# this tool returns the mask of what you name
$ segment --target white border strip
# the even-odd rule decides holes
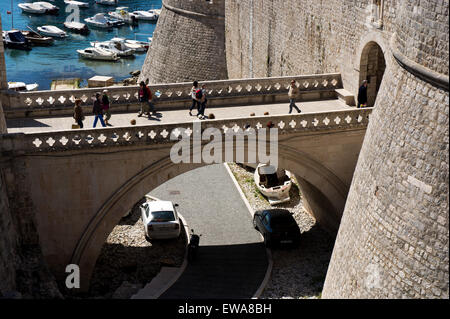
[[[266,248],[266,252],[268,261],[268,265],[266,273],[264,278],[260,286],[254,294],[252,298],[253,299],[258,299],[264,290],[271,276],[271,274],[273,267],[273,260],[271,250],[268,248]],[[249,203],[239,184],[230,169],[227,163],[223,163],[237,189],[249,212],[253,219],[254,212]],[[260,232],[261,239],[263,237]]]

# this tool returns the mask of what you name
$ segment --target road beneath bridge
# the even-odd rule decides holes
[[[167,124],[180,123],[197,120],[196,116],[189,116],[188,109],[156,112],[158,113],[150,119],[143,117],[137,117],[137,113],[114,113],[114,104],[111,105],[112,117],[109,122],[115,127],[125,127],[130,126],[130,121],[135,118],[137,126]],[[8,133],[17,133],[22,132],[29,133],[67,130],[71,130],[71,125],[75,123],[73,117],[68,116],[64,117],[28,118],[7,119]],[[216,119],[221,119],[247,117],[253,112],[257,116],[263,116],[265,112],[269,112],[269,116],[287,114],[289,110],[288,102],[281,104],[276,104],[254,105],[226,107],[206,108],[205,115],[213,113]],[[301,102],[296,103],[303,113],[309,113],[344,110],[354,109],[354,107],[350,107],[338,99]],[[94,121],[94,116],[90,113],[85,114],[84,129],[91,129]],[[101,124],[97,122],[97,128],[101,128]],[[195,109],[192,114],[197,114]],[[294,109],[293,114],[297,112]]]
[[[260,235],[253,227],[251,215],[223,164],[218,164],[200,168],[189,172],[170,180],[154,190],[150,194],[160,199],[172,201],[180,205],[179,210],[190,228],[194,229],[196,233],[202,234],[198,258],[188,265],[181,277],[164,293],[160,297],[160,299],[198,299],[219,298],[223,299],[246,298],[252,298],[260,286],[266,274],[268,263],[265,248]]]

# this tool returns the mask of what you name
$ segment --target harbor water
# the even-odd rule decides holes
[[[47,25],[54,25],[68,33],[68,37],[64,39],[56,39],[53,45],[46,47],[35,46],[31,51],[27,51],[5,48],[5,56],[7,75],[7,80],[28,83],[39,83],[39,90],[49,90],[52,80],[68,78],[80,78],[85,81],[89,78],[96,75],[112,76],[117,82],[130,77],[130,71],[140,70],[146,57],[146,53],[137,53],[134,58],[123,58],[117,62],[97,61],[80,58],[76,50],[90,47],[90,41],[105,41],[115,37],[148,41],[148,37],[152,36],[157,22],[141,21],[135,26],[125,25],[108,31],[89,27],[91,31],[89,35],[85,36],[73,33],[64,28],[63,24],[72,11],[66,12],[67,5],[61,0],[45,0],[61,8],[58,15],[37,15],[25,13],[18,7],[18,3],[34,2],[27,0],[0,0],[0,9],[3,30],[9,30],[13,29],[28,30],[27,25],[36,31],[38,26]],[[161,8],[163,0],[118,0],[118,6],[129,7],[129,11],[156,9]],[[85,23],[84,19],[95,15],[96,13],[114,11],[116,7],[96,4],[94,0],[79,0],[85,2],[89,2],[89,8],[80,8],[80,22]]]

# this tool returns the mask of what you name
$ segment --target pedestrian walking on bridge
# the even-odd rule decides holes
[[[104,121],[107,126],[110,125],[108,121],[109,121],[111,117],[110,106],[110,102],[107,94],[108,92],[108,90],[103,90],[102,103],[102,108],[104,115],[105,116]]]
[[[154,105],[152,102],[152,93],[150,89],[143,80],[140,83],[140,88],[138,93],[139,95],[139,99],[141,106],[140,111],[137,117],[141,117],[144,113],[149,116],[147,117],[150,118],[151,116],[150,111],[155,114]]]
[[[297,110],[299,114],[302,111],[297,107],[295,103],[298,98],[300,93],[295,80],[292,80],[291,83],[288,94],[290,102],[289,109],[289,114],[291,114],[294,107]]]
[[[75,102],[74,112],[73,117],[79,126],[79,128],[83,128],[83,120],[85,119],[81,106],[82,99],[76,99]]]
[[[99,92],[95,94],[95,99],[93,107],[93,113],[95,117],[94,121],[93,126],[95,129],[98,120],[100,120],[102,126],[105,127],[107,127],[106,126],[103,119],[103,113],[102,106],[100,98],[101,94]]]

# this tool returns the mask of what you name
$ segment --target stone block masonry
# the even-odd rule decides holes
[[[449,298],[448,247],[448,108],[448,60],[449,54],[448,1],[379,1],[365,0],[356,2],[337,0],[319,2],[311,0],[227,0],[226,5],[225,35],[228,73],[231,78],[237,78],[290,75],[308,73],[338,72],[342,74],[343,86],[356,97],[362,79],[374,79],[369,85],[370,104],[375,103],[375,107],[353,180],[323,291],[323,298]],[[377,48],[376,54],[365,55],[370,47]],[[379,73],[381,64],[385,69],[384,75]]]
[[[163,9],[154,33],[152,44],[150,48],[140,76],[139,81],[148,79],[151,84],[162,83],[189,82],[195,81],[228,79],[225,56],[225,38],[224,16],[225,0],[215,0],[211,2],[203,0],[186,1],[182,0],[163,0]]]

